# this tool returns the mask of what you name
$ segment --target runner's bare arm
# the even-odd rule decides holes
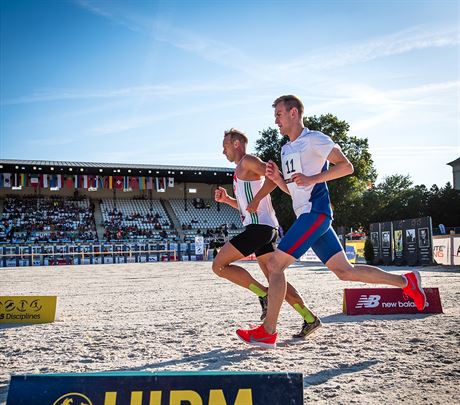
[[[237,201],[235,198],[229,196],[225,188],[221,187],[219,187],[219,188],[215,190],[215,201],[225,203],[236,209],[239,209]]]

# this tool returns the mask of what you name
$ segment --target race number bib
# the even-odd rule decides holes
[[[302,173],[301,161],[300,157],[300,153],[293,153],[286,155],[282,156],[282,168],[283,176],[286,182],[287,183],[291,182],[291,176],[295,173]]]

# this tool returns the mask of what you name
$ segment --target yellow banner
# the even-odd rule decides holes
[[[0,296],[0,323],[4,324],[9,323],[46,323],[55,321],[57,302],[57,296]]]
[[[353,263],[357,263],[359,258],[364,258],[364,247],[365,241],[363,240],[347,240],[346,243],[346,250],[347,256],[350,262]]]

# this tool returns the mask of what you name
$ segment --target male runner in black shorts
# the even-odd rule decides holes
[[[223,143],[223,152],[229,161],[236,163],[233,186],[236,198],[230,197],[225,189],[220,186],[215,192],[215,201],[227,204],[240,211],[245,231],[233,238],[223,246],[214,260],[212,266],[213,271],[219,276],[225,278],[234,283],[248,289],[258,296],[262,307],[262,313],[261,320],[265,318],[267,307],[268,288],[255,280],[247,270],[233,263],[255,252],[259,266],[268,281],[267,263],[275,248],[278,224],[269,193],[277,186],[265,177],[266,164],[257,157],[246,153],[246,148],[248,140],[245,134],[234,128],[225,132]],[[288,283],[285,299],[303,317],[303,323],[301,331],[293,337],[304,338],[321,326],[320,320],[308,309],[300,295],[294,287]],[[259,199],[259,195],[265,196]]]

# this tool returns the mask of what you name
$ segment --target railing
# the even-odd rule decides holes
[[[0,254],[0,267],[8,267],[14,260],[18,266],[62,265],[91,264],[102,264],[144,262],[169,261],[178,261],[177,249],[160,249],[158,250],[133,250],[117,251],[81,252],[55,252],[33,253],[12,253]],[[112,261],[104,260],[104,257],[112,257]],[[117,257],[123,259],[123,261],[116,259]]]

